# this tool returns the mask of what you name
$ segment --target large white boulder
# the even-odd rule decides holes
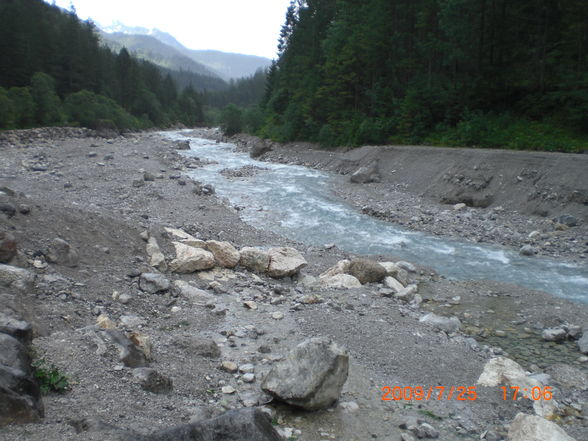
[[[192,247],[179,242],[173,242],[176,252],[176,257],[169,265],[171,271],[179,273],[189,273],[197,271],[210,269],[215,266],[215,260],[213,254],[201,248]]]
[[[575,439],[566,434],[566,432],[556,424],[538,416],[528,415],[522,413],[518,413],[510,425],[507,441],[575,441]]]
[[[328,277],[323,277],[319,278],[319,285],[321,288],[344,289],[360,288],[362,286],[360,281],[355,277],[348,274],[338,274]]]
[[[221,266],[227,268],[234,268],[239,262],[240,258],[240,254],[238,250],[233,247],[233,245],[225,241],[220,241],[210,240],[206,242],[207,248],[213,255],[217,263]]]
[[[288,247],[280,247],[278,248],[271,248],[268,252],[270,260],[267,272],[270,277],[276,278],[280,278],[295,275],[308,264],[304,258],[296,249]]]

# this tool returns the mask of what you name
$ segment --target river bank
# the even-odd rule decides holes
[[[173,254],[172,239],[163,227],[180,228],[198,238],[229,241],[236,246],[291,246],[299,250],[309,262],[303,273],[316,276],[342,259],[354,257],[333,247],[303,245],[242,222],[239,211],[224,202],[185,176],[188,171],[197,174],[202,162],[179,155],[177,144],[156,133],[139,133],[113,139],[94,138],[86,132],[78,137],[43,134],[39,137],[19,136],[1,145],[0,186],[8,187],[1,202],[18,207],[13,216],[0,216],[0,226],[15,237],[20,254],[10,263],[28,269],[38,276],[33,290],[20,294],[20,307],[34,326],[34,351],[72,379],[71,391],[44,397],[46,417],[40,424],[0,427],[0,435],[7,440],[62,440],[121,439],[110,432],[76,432],[70,421],[97,417],[104,423],[144,433],[220,414],[227,409],[256,404],[268,406],[277,428],[301,441],[380,439],[398,441],[406,432],[399,427],[411,418],[421,418],[433,426],[444,440],[503,439],[516,412],[533,413],[531,400],[505,401],[498,387],[479,387],[477,401],[382,402],[382,386],[474,386],[487,361],[494,356],[508,354],[531,372],[550,373],[565,415],[559,417],[568,434],[580,441],[588,429],[582,412],[588,405],[588,393],[581,386],[588,365],[573,340],[551,344],[540,338],[543,329],[567,325],[584,326],[588,321],[588,308],[535,291],[496,282],[447,281],[428,268],[419,267],[409,276],[419,287],[422,303],[406,303],[389,295],[379,283],[352,289],[309,289],[301,278],[274,279],[239,268],[197,275],[180,275],[151,267],[145,251],[145,230],[156,239],[168,263]],[[282,405],[268,405],[258,383],[272,365],[305,337],[328,336],[350,350],[350,374],[338,405],[329,411],[301,412]],[[173,381],[173,392],[163,395],[146,392],[135,382],[132,369],[121,365],[114,350],[101,351],[91,328],[100,314],[150,338],[152,358],[149,365]],[[149,294],[138,285],[139,274],[156,272],[172,281],[185,281],[204,291],[212,299],[208,307],[179,293]],[[66,240],[79,254],[77,267],[44,261],[45,250],[56,237]],[[418,321],[429,311],[461,319],[462,330],[448,333]],[[257,380],[246,384],[240,375],[219,369],[222,361],[253,365]],[[571,368],[576,376],[570,380],[563,373]],[[244,301],[256,303],[255,309],[243,307]],[[234,393],[223,393],[224,386],[232,386]],[[380,256],[379,260],[394,260],[394,256]],[[317,301],[302,301],[313,294]],[[218,350],[202,351],[204,345]],[[517,351],[523,341],[525,352]]]
[[[588,155],[411,146],[364,147],[351,150],[341,149],[327,151],[309,143],[290,143],[284,145],[265,141],[246,135],[237,135],[229,140],[245,150],[262,145],[268,149],[259,159],[268,161],[305,166],[334,173],[342,176],[333,185],[334,191],[362,212],[410,229],[436,235],[468,240],[475,243],[497,244],[518,251],[525,246],[531,247],[533,253],[580,262],[588,257],[588,180],[585,175],[588,168]],[[350,176],[361,168],[371,169],[376,164],[377,182],[351,183]],[[218,139],[221,135],[214,131],[204,130],[201,135]]]

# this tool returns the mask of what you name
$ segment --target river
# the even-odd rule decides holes
[[[588,303],[588,264],[578,264],[548,258],[520,256],[517,252],[500,247],[442,238],[408,230],[360,213],[332,193],[332,177],[327,173],[300,166],[268,163],[255,160],[245,153],[236,151],[235,145],[200,138],[188,137],[182,132],[165,132],[166,136],[177,140],[190,139],[191,150],[182,153],[215,163],[188,171],[188,175],[201,182],[214,185],[218,194],[241,208],[241,218],[251,225],[271,230],[283,236],[311,245],[336,244],[340,249],[359,254],[387,254],[430,267],[448,278],[467,280],[489,279],[520,285],[543,291],[578,302]],[[219,172],[224,169],[237,169],[245,166],[253,166],[267,169],[249,177],[228,179]]]

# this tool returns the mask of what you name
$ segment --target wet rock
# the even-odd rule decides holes
[[[398,261],[397,263],[396,261],[396,266],[401,269],[405,270],[412,273],[416,273],[417,271],[416,267],[411,263],[410,262],[402,261]]]
[[[189,273],[201,270],[205,270],[213,268],[215,265],[215,260],[213,254],[201,248],[192,247],[179,242],[173,242],[176,252],[176,258],[170,263],[169,267],[171,271],[179,273]]]
[[[151,236],[148,240],[146,247],[146,252],[150,259],[149,261],[149,265],[162,271],[166,271],[167,267],[164,256],[159,246],[155,237]]]
[[[525,245],[523,246],[522,246],[519,252],[521,256],[534,256],[536,253],[537,255],[537,249],[530,245]]]
[[[263,155],[263,154],[268,152],[271,151],[271,144],[270,144],[264,140],[260,139],[254,141],[254,143],[250,145],[249,149],[249,153],[251,158],[256,158]]]
[[[362,285],[360,281],[355,277],[349,274],[338,274],[328,277],[323,277],[319,278],[319,285],[321,288],[334,289],[347,289],[360,288]]]
[[[542,331],[542,340],[550,342],[559,342],[564,341],[567,337],[567,333],[565,329],[561,328],[549,328],[551,329],[546,329]]]
[[[202,186],[201,189],[202,194],[207,195],[211,195],[215,194],[215,189],[213,185],[210,184],[206,184]]]
[[[342,388],[347,379],[349,359],[347,351],[327,338],[311,338],[296,346],[284,360],[277,363],[262,382],[262,389],[276,398],[289,404],[309,410],[323,409],[332,405],[339,397]]]
[[[258,408],[246,408],[227,412],[215,418],[176,427],[145,436],[134,438],[126,438],[130,441],[203,441],[207,440],[224,441],[246,440],[251,441],[282,441],[282,437],[274,429],[268,416]]]
[[[362,284],[382,281],[387,276],[387,272],[385,268],[377,262],[369,259],[359,258],[358,259],[354,259],[349,263],[348,274],[349,274],[357,278]]]
[[[434,327],[448,333],[452,333],[458,331],[461,326],[460,320],[456,317],[444,317],[433,313],[429,313],[419,319],[420,322],[432,325]]]
[[[34,379],[21,370],[1,365],[0,363],[0,427],[10,424],[21,424],[38,422],[44,415],[44,409],[38,384]]]
[[[229,242],[225,242],[210,240],[206,242],[207,249],[212,253],[217,264],[223,267],[228,268],[233,268],[239,263],[240,259],[240,254]]]
[[[60,265],[64,265],[70,267],[77,267],[79,262],[79,257],[77,251],[66,241],[59,238],[55,238],[52,242],[46,255],[47,261]]]
[[[270,260],[269,253],[258,248],[252,247],[245,247],[240,250],[240,256],[239,265],[249,270],[254,272],[263,273],[267,271],[269,266]]]
[[[133,378],[140,384],[142,389],[155,394],[169,394],[173,389],[173,383],[171,379],[164,376],[154,369],[145,367],[133,369]]]
[[[35,279],[35,274],[25,269],[7,265],[0,264],[0,286],[21,291],[30,291],[33,287],[33,283]]]
[[[508,433],[507,441],[564,441],[575,441],[573,437],[568,436],[565,431],[556,424],[538,416],[527,415],[519,412],[511,423]]]
[[[178,150],[190,150],[190,142],[187,140],[183,140],[185,141],[179,141],[175,143],[175,148]]]
[[[353,183],[364,183],[381,182],[381,176],[377,162],[373,162],[369,164],[361,167],[354,172],[351,176],[350,181]]]
[[[16,240],[12,234],[5,232],[0,232],[0,263],[9,263],[16,254],[17,250],[17,244]]]
[[[549,367],[546,372],[555,382],[565,387],[583,391],[588,390],[588,375],[582,371],[572,366],[563,363],[559,363]]]
[[[294,248],[286,247],[282,247],[278,248],[271,248],[268,252],[270,260],[267,272],[270,277],[276,278],[280,278],[294,275],[307,265],[307,263],[303,256]]]
[[[166,291],[170,289],[170,281],[162,275],[157,273],[142,273],[139,280],[139,288],[143,291],[148,293],[153,294]]]
[[[565,225],[568,227],[574,227],[578,225],[579,225],[580,221],[575,217],[571,215],[567,214],[562,214],[554,219],[554,223],[555,222],[559,224]]]

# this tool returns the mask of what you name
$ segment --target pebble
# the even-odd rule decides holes
[[[255,375],[252,373],[245,373],[242,378],[245,383],[251,383],[255,381]]]
[[[271,317],[275,320],[282,320],[284,318],[284,314],[281,312],[278,311],[273,313],[272,312]]]
[[[238,370],[236,363],[229,361],[223,361],[221,367],[224,371],[231,373],[236,373]]]
[[[236,391],[236,389],[231,386],[223,386],[221,390],[223,394],[234,394]]]

